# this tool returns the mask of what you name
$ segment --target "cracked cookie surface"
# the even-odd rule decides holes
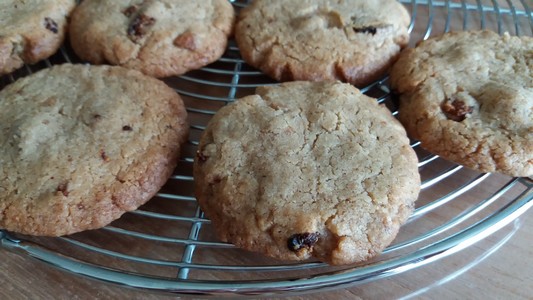
[[[410,19],[408,12],[401,4],[393,0],[376,0],[372,1],[358,0],[337,1],[327,0],[309,1],[257,0],[240,12],[237,23],[235,37],[244,59],[249,64],[261,70],[278,81],[300,80],[323,81],[331,81],[340,80],[360,87],[381,78],[398,56],[400,49],[408,43],[409,37],[407,29]]]
[[[81,58],[95,64],[112,64],[138,70],[148,75],[159,77],[178,75],[205,66],[221,57],[226,48],[228,37],[233,30],[234,12],[232,5],[226,0],[205,0],[200,1],[180,0],[122,0],[116,1],[94,0],[84,0],[74,12],[70,29],[70,36],[72,47]]]
[[[59,48],[64,39],[68,27],[67,20],[70,13],[76,4],[76,0],[57,0],[53,1],[35,0],[31,1],[9,0],[3,0],[0,4],[0,75],[9,73],[21,67],[25,64],[33,64],[54,54]]]
[[[202,209],[210,219],[219,238],[245,249],[263,253],[272,257],[290,260],[302,260],[313,257],[331,264],[349,264],[365,260],[380,253],[395,237],[400,227],[412,212],[420,187],[416,155],[410,146],[404,129],[385,107],[379,106],[375,99],[366,96],[349,84],[328,83],[292,82],[278,86],[258,88],[255,95],[242,98],[218,111],[208,125],[201,139],[194,166],[196,196]]]
[[[391,85],[400,95],[399,119],[404,124],[409,135],[421,141],[424,148],[444,158],[482,172],[498,172],[513,176],[533,177],[533,76],[531,72],[533,68],[533,37],[513,37],[506,34],[502,36],[490,31],[469,31],[448,33],[423,42],[414,49],[405,50],[391,72]]]
[[[135,209],[150,199],[167,180],[176,165],[181,143],[185,141],[188,129],[185,109],[182,101],[175,91],[160,81],[135,71],[119,67],[74,65],[65,64],[41,71],[5,87],[0,94],[0,228],[25,234],[35,235],[58,236],[101,227],[120,217],[124,213]]]

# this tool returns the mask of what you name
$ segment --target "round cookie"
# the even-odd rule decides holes
[[[412,137],[420,140],[424,148],[444,158],[482,172],[499,172],[513,176],[521,176],[528,177],[533,175],[533,76],[531,72],[533,68],[533,37],[512,37],[507,34],[501,36],[491,31],[449,32],[448,33],[423,42],[415,48],[404,51],[391,72],[391,86],[401,94],[400,101],[399,117]]]
[[[366,96],[349,84],[333,83],[292,82],[276,86],[258,88],[255,95],[245,97],[219,110],[209,123],[201,139],[194,166],[195,189],[197,199],[202,209],[211,220],[219,238],[245,249],[260,252],[272,257],[289,260],[302,260],[313,257],[331,264],[348,264],[365,260],[381,252],[395,237],[400,227],[411,213],[420,188],[420,178],[417,166],[417,158],[410,146],[404,129],[385,107],[378,105],[375,99]]]
[[[302,80],[317,81],[330,81],[341,80],[360,87],[379,79],[396,59],[400,51],[409,41],[408,26],[411,18],[403,5],[394,0],[350,0],[342,1],[320,0],[287,1],[283,0],[254,0],[250,6],[242,10],[238,18],[235,36],[243,58],[247,63],[259,69],[278,81]]]
[[[76,4],[76,0],[56,0],[52,1],[36,0],[29,0],[25,1],[15,0],[2,0],[0,4],[0,75],[7,74],[19,68],[25,64],[32,64],[49,57],[57,51],[62,43],[67,29],[67,17]]]
[[[234,11],[232,5],[226,0],[191,1],[187,0],[84,0],[73,13],[70,29],[70,38],[72,47],[77,55],[93,64],[101,64],[108,63],[142,71],[145,74],[157,77],[164,77],[182,74],[190,70],[197,69],[215,61],[223,55],[227,45],[228,36],[232,31],[234,20]]]
[[[124,213],[135,209],[151,198],[168,179],[176,165],[181,143],[185,141],[188,129],[183,101],[176,93],[162,82],[135,71],[118,67],[75,65],[68,64],[44,70],[22,79],[4,88],[0,93],[0,188],[0,228],[30,235],[58,236],[101,227],[120,217]]]

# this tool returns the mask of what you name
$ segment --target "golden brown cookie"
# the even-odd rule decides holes
[[[101,64],[108,63],[142,71],[145,74],[157,77],[164,77],[182,74],[190,70],[197,69],[215,61],[222,56],[226,48],[228,37],[233,28],[234,12],[232,5],[226,0],[204,0],[200,1],[180,0],[85,0],[74,10],[70,32],[71,44],[77,55],[93,64]]]
[[[75,65],[66,64],[41,71],[5,87],[0,93],[0,228],[25,234],[35,235],[58,236],[101,227],[120,217],[124,213],[135,209],[150,199],[168,179],[176,165],[181,143],[185,141],[188,129],[183,102],[175,91],[160,81],[137,72],[119,67]]]
[[[521,176],[528,177],[533,175],[533,74],[533,37],[512,37],[507,34],[501,36],[491,31],[449,32],[448,33],[423,42],[415,48],[407,50],[403,53],[391,72],[391,83],[393,88],[401,94],[399,117],[411,136],[421,141],[423,147],[444,158],[482,172],[499,172],[513,176]]]
[[[244,60],[249,64],[261,70],[274,79],[283,81],[294,80],[330,81],[339,80],[362,86],[379,79],[396,59],[400,51],[409,41],[408,26],[411,18],[403,5],[393,0],[352,0],[342,1],[320,0],[289,1],[283,0],[255,0],[240,13],[236,27],[236,39]]]
[[[211,220],[219,238],[245,249],[288,260],[301,260],[313,257],[331,264],[349,264],[365,260],[378,254],[394,239],[400,227],[412,212],[420,187],[417,158],[410,146],[404,129],[385,107],[378,105],[375,99],[366,96],[349,84],[331,83],[293,82],[275,86],[258,88],[255,95],[243,98],[219,110],[209,123],[201,139],[194,167],[196,197],[202,209]]]
[[[49,57],[58,50],[64,39],[68,27],[67,20],[70,13],[76,4],[76,0],[56,0],[52,1],[34,0],[21,1],[19,0],[2,0],[0,3],[0,75],[9,73],[21,67],[25,64],[32,64]]]

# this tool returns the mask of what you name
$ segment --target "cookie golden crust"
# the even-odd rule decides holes
[[[403,5],[393,0],[347,0],[343,1],[317,0],[288,1],[282,0],[255,0],[239,14],[235,36],[243,58],[249,64],[261,70],[273,78],[280,81],[300,80],[321,81],[334,81],[339,80],[362,86],[381,78],[396,59],[400,51],[409,41],[408,26],[411,18]]]
[[[75,65],[67,64],[44,70],[22,79],[4,88],[0,93],[0,196],[0,228],[30,235],[58,236],[101,227],[120,217],[124,212],[134,210],[151,198],[168,179],[176,165],[181,143],[185,141],[188,129],[185,110],[181,98],[170,88],[160,81],[144,75],[139,72],[118,67]]]
[[[393,118],[388,110],[350,85],[337,83],[292,82],[273,87],[260,87],[253,96],[245,97],[221,109],[210,122],[201,139],[194,167],[196,197],[202,209],[211,220],[219,238],[245,249],[259,252],[272,257],[289,260],[302,260],[313,257],[331,264],[349,264],[365,260],[380,253],[395,237],[400,227],[412,212],[420,187],[417,158],[410,146],[403,127]]]
[[[447,159],[482,172],[498,172],[514,176],[533,177],[533,76],[531,72],[533,68],[533,37],[513,37],[506,34],[502,36],[490,31],[450,32],[423,42],[415,48],[404,51],[391,72],[391,85],[400,95],[399,119],[412,137],[420,140],[424,148]]]
[[[180,0],[85,0],[74,11],[70,28],[70,38],[72,46],[77,55],[93,64],[110,64],[138,70],[148,75],[162,77],[182,74],[190,70],[197,69],[215,61],[222,56],[226,48],[228,37],[233,30],[234,12],[232,5],[226,0],[204,0],[200,1]]]
[[[38,0],[29,0],[25,1],[15,0],[4,0],[0,2],[0,75],[9,73],[21,67],[25,64],[32,64],[47,58],[55,53],[59,48],[64,39],[68,27],[67,19],[76,4],[76,0],[56,0],[52,1]]]

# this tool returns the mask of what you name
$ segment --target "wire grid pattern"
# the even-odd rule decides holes
[[[362,283],[400,273],[434,261],[463,249],[511,222],[533,205],[532,182],[527,179],[476,173],[445,161],[423,150],[419,142],[413,141],[412,145],[419,157],[419,166],[422,177],[422,198],[406,227],[410,233],[403,234],[376,259],[358,267],[331,267],[319,262],[287,263],[257,257],[216,240],[212,234],[211,225],[195,202],[193,191],[192,163],[198,140],[208,120],[219,108],[235,99],[252,93],[257,86],[276,83],[258,71],[246,65],[232,40],[223,58],[211,65],[179,77],[165,79],[185,100],[191,121],[191,134],[178,167],[165,187],[146,205],[101,230],[58,238],[31,238],[0,231],[1,245],[6,248],[23,253],[72,272],[123,285],[183,294],[222,295],[268,295],[278,293],[312,291]],[[412,15],[410,27],[413,45],[420,40],[452,30],[489,29],[502,33],[507,31],[514,35],[533,35],[533,17],[527,0],[513,1],[426,1],[402,0]],[[35,66],[27,66],[1,79],[2,86],[41,69],[60,63],[80,62],[66,45],[53,57]],[[390,108],[393,114],[397,114],[396,101],[391,97],[386,77],[361,89]],[[476,200],[462,205],[457,204],[462,197],[471,193]],[[450,189],[442,193],[433,193],[433,188],[440,185],[451,185]],[[436,216],[445,217],[443,222],[426,224],[425,220]],[[247,1],[232,1],[237,10],[247,5]],[[488,182],[498,182],[497,188],[486,191]],[[446,216],[443,210],[453,212]]]

